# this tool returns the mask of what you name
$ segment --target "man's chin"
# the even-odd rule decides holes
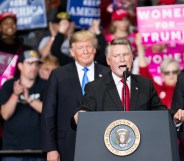
[[[34,79],[38,76],[36,75],[32,75],[34,76],[29,76],[29,80],[36,80]]]
[[[126,69],[127,68],[123,68],[119,69],[119,72],[118,73],[123,75],[123,73]]]
[[[91,65],[93,61],[89,60],[84,62],[81,64],[81,65],[86,67]]]
[[[122,73],[120,72],[116,73],[113,73],[120,78],[124,77],[123,76],[123,71]]]

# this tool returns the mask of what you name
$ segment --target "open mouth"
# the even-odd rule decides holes
[[[127,68],[127,65],[121,65],[117,68],[122,69]]]

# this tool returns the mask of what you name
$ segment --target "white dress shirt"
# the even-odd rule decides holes
[[[116,87],[118,91],[118,93],[120,97],[121,101],[122,99],[122,93],[123,83],[121,82],[122,78],[120,78],[112,72],[112,76],[115,83]],[[129,93],[131,91],[130,88],[131,79],[130,76],[128,77],[126,82],[129,88]],[[131,92],[130,95],[131,97]]]
[[[87,75],[89,82],[93,81],[94,79],[94,61],[90,66],[86,67],[90,70],[87,71]],[[79,63],[75,61],[75,62],[77,69],[78,74],[81,86],[82,86],[82,81],[84,73],[83,67],[84,69],[84,67],[79,64]]]

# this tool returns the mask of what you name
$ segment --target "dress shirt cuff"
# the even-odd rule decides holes
[[[174,120],[175,128],[176,126],[177,131],[180,131],[180,128],[182,124],[182,122],[178,122],[177,124]]]

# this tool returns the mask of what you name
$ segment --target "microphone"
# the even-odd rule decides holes
[[[123,73],[124,80],[126,81],[126,80],[130,75],[129,68],[127,66],[126,69]]]
[[[124,86],[125,87],[126,87],[126,81],[127,79],[130,75],[129,69],[127,66],[126,69],[123,73],[124,83],[123,82]],[[124,101],[123,110],[126,111],[126,88],[125,88],[124,88],[123,92],[123,96],[124,100],[123,98]]]

